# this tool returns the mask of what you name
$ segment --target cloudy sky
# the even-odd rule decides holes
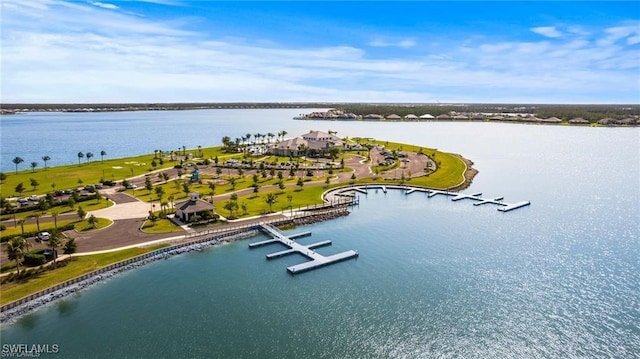
[[[167,0],[115,1],[1,0],[1,99],[3,103],[162,102],[422,102],[563,103],[640,103],[640,4],[636,1],[614,2],[478,2],[338,2],[236,2]]]

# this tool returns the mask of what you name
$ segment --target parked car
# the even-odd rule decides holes
[[[50,238],[50,233],[45,231],[37,234],[37,238],[36,236],[37,241],[48,241]]]
[[[38,196],[33,195],[29,197],[28,200],[36,202],[40,201],[39,200]]]
[[[134,184],[130,184],[125,187],[128,189],[134,189],[138,187],[138,186]]]

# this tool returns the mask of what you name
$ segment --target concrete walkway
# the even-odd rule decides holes
[[[115,204],[113,206],[106,208],[88,212],[87,216],[93,215],[99,218],[106,218],[112,220],[134,219],[145,218],[149,215],[149,211],[153,209],[151,204],[140,200],[123,192],[119,192],[115,189],[108,189],[102,192],[105,196],[112,200]]]

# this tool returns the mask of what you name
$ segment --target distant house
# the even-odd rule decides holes
[[[448,119],[452,118],[448,115],[446,114],[443,114],[436,116],[436,119],[441,120]]]
[[[190,199],[186,201],[177,203],[176,206],[176,215],[181,221],[186,223],[190,221],[195,216],[203,217],[205,218],[214,216],[215,206],[208,202],[204,200],[199,198],[199,193],[194,193],[189,194]]]
[[[391,114],[387,116],[386,117],[387,120],[397,121],[402,119],[401,116],[400,116],[396,114]]]
[[[556,117],[549,117],[551,118],[544,119],[540,119],[540,122],[545,123],[561,123],[562,121],[562,120]]]
[[[615,123],[615,119],[611,118],[604,118],[597,121],[597,123],[601,125],[611,125]]]
[[[460,114],[455,116],[454,115],[453,119],[458,120],[467,120],[469,119],[468,116]]]
[[[616,120],[616,124],[627,125],[633,125],[638,124],[638,120],[633,118],[627,118],[620,120]]]
[[[419,118],[424,120],[425,119],[434,119],[435,117],[433,115],[429,114],[424,114],[419,117]]]
[[[569,121],[570,124],[589,124],[589,121],[583,118],[577,117],[579,118],[574,118],[570,120]]]
[[[414,121],[412,120],[416,120],[419,118],[414,114],[409,114],[404,117],[405,120]]]
[[[364,119],[376,120],[380,120],[384,117],[378,114],[368,114],[364,116]]]

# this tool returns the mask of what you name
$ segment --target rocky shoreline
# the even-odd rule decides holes
[[[257,235],[258,230],[251,230],[246,232],[223,238],[217,237],[204,242],[187,245],[176,248],[170,247],[161,249],[153,252],[150,256],[146,255],[139,260],[107,271],[103,273],[97,273],[86,279],[39,297],[0,313],[0,323],[4,323],[11,322],[40,308],[58,301],[68,296],[117,276],[119,274],[145,265],[163,259],[167,259],[173,256],[194,251],[200,251],[206,247],[218,245],[222,243],[248,238]]]

